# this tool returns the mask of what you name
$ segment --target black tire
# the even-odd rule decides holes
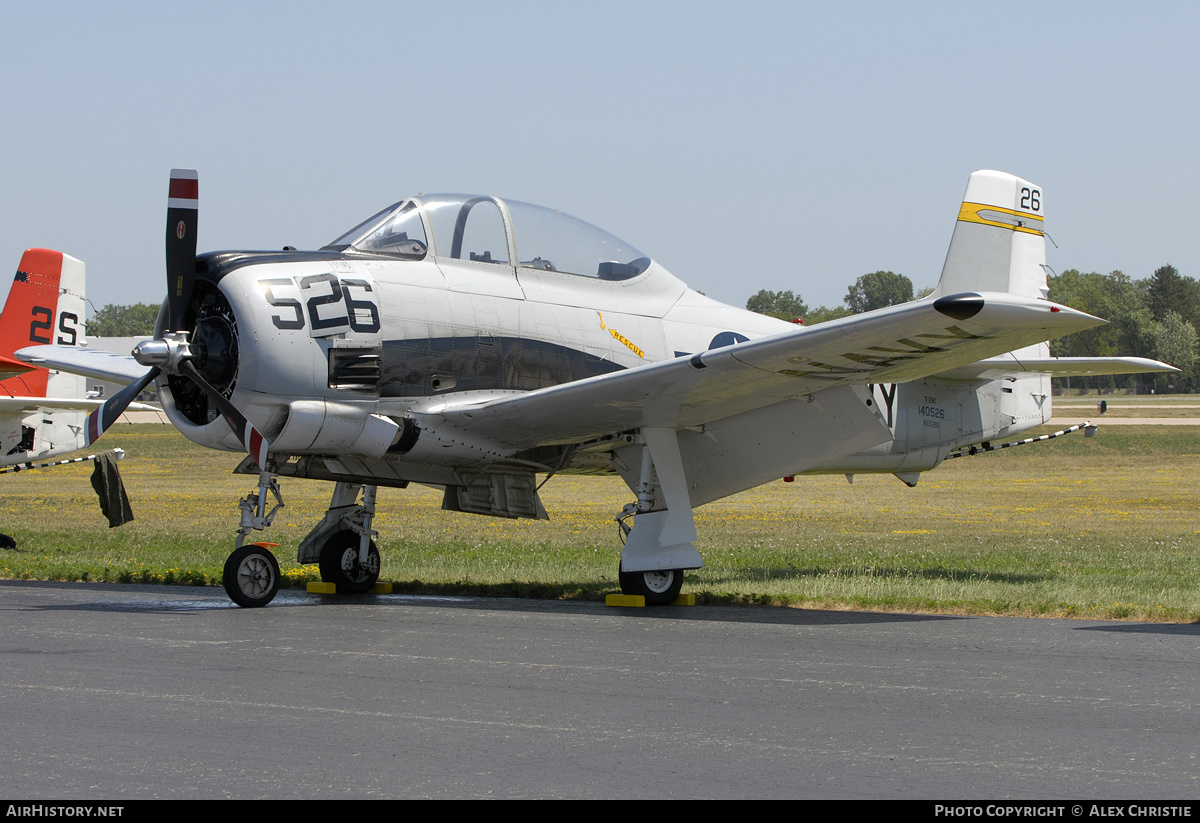
[[[322,548],[319,559],[319,570],[323,581],[334,583],[339,593],[364,593],[370,590],[378,580],[380,565],[380,557],[376,544],[372,540],[369,545],[367,566],[359,564],[358,555],[360,538],[358,534],[350,530],[342,530],[330,537]]]
[[[670,605],[679,597],[683,581],[683,569],[675,570],[661,570],[641,572],[631,572],[619,571],[619,579],[622,592],[627,595],[642,595],[647,606]]]
[[[223,573],[223,584],[229,598],[239,606],[250,608],[264,606],[270,603],[278,591],[280,583],[280,572],[278,563],[272,552],[262,546],[251,544],[235,550],[226,561]]]

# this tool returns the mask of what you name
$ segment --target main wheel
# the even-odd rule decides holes
[[[640,572],[631,572],[619,571],[619,581],[623,593],[629,595],[642,595],[647,606],[668,605],[674,602],[679,596],[683,581],[683,570],[659,570]]]
[[[278,562],[270,550],[256,544],[250,544],[235,550],[226,561],[223,573],[224,588],[232,601],[243,607],[261,607],[271,602],[278,590],[280,583],[280,574]]]
[[[363,593],[368,591],[377,583],[380,567],[380,557],[376,544],[372,540],[369,545],[367,562],[363,565],[359,561],[359,535],[351,530],[343,530],[336,533],[327,540],[320,553],[319,567],[322,580],[336,585],[339,592],[348,593]]]

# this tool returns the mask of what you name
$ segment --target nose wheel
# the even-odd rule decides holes
[[[274,598],[280,586],[280,572],[277,560],[269,549],[257,544],[249,544],[235,550],[226,561],[223,573],[223,585],[230,599],[240,606],[249,608],[265,606]]]

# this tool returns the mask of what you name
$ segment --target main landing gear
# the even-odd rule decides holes
[[[299,563],[318,563],[322,581],[334,583],[340,593],[365,593],[377,584],[380,568],[380,555],[374,538],[378,534],[371,527],[375,511],[376,486],[337,482],[329,508],[321,522],[301,541],[298,551]],[[251,531],[268,529],[277,513],[284,505],[276,476],[263,470],[259,475],[258,487],[239,502],[241,516],[236,548],[225,564],[223,579],[225,589],[231,600],[243,607],[265,606],[273,599],[279,588],[280,574],[278,563],[267,543],[244,543]],[[361,490],[363,498],[362,503],[357,502]],[[275,499],[268,511],[269,498]]]
[[[619,581],[623,594],[643,596],[647,606],[669,605],[679,597],[685,569],[702,567],[703,562],[693,544],[696,533],[676,432],[668,429],[643,428],[637,435],[627,438],[631,446],[620,448],[614,456],[614,465],[637,495],[637,502],[628,504],[617,518],[624,541],[619,572]],[[633,526],[626,522],[632,516]]]
[[[302,563],[318,563],[322,580],[334,584],[339,593],[366,593],[377,583],[380,569],[380,554],[373,539],[378,533],[372,529],[377,486],[336,482],[329,508],[321,522],[301,541],[298,551],[298,560]],[[357,502],[361,490],[362,504]]]
[[[380,567],[380,557],[375,541],[369,541],[367,557],[365,563],[359,559],[360,536],[350,529],[335,532],[320,549],[319,567],[322,580],[336,584],[337,592],[350,593],[366,593],[377,583]]]

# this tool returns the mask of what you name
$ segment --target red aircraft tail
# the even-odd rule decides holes
[[[0,318],[0,376],[9,375],[0,381],[0,395],[43,397],[47,392],[48,373],[45,369],[33,367],[12,358],[15,350],[32,345],[59,343],[73,346],[81,342],[82,312],[59,311],[60,295],[64,290],[62,276],[65,265],[82,280],[82,263],[60,252],[44,249],[28,249],[24,253]]]

